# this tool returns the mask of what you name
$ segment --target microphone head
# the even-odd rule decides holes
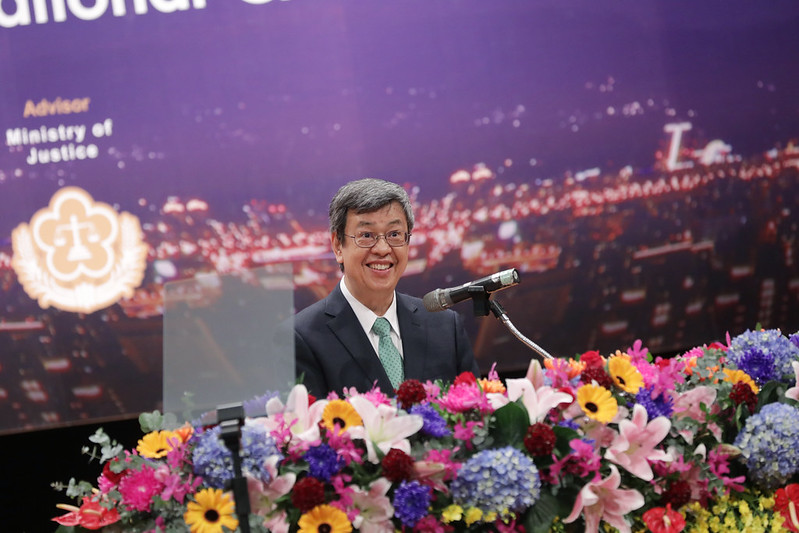
[[[428,293],[423,297],[423,303],[426,310],[430,312],[438,312],[447,309],[443,302],[440,301],[439,294],[442,289],[437,289]]]

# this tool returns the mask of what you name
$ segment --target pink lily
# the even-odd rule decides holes
[[[668,434],[672,423],[665,417],[660,416],[649,422],[646,408],[637,403],[633,409],[632,420],[622,420],[619,424],[619,432],[605,453],[605,458],[617,464],[642,480],[649,481],[653,479],[653,473],[649,461],[662,461],[669,462],[672,458],[666,451],[654,449]]]
[[[699,386],[691,390],[678,394],[674,394],[673,418],[689,417],[702,423],[705,423],[707,417],[701,406],[704,405],[712,411],[718,411],[719,407],[715,405],[716,395],[715,389],[707,386]],[[714,423],[710,423],[707,428],[713,433],[717,440],[721,440],[721,429]],[[685,430],[679,433],[685,439],[688,444],[693,444],[693,431]]]
[[[610,464],[611,473],[607,478],[590,482],[582,488],[578,495],[571,513],[563,522],[568,523],[573,522],[583,513],[586,525],[585,533],[598,533],[601,520],[616,528],[621,533],[631,533],[631,527],[624,517],[627,513],[643,506],[645,501],[642,495],[636,490],[619,489],[621,478],[617,468]]]
[[[529,364],[528,369],[526,375],[526,379],[532,383],[535,388],[543,387],[545,373],[540,363],[536,358],[532,358]]]
[[[256,514],[264,515],[268,515],[276,508],[277,500],[291,491],[296,481],[296,474],[292,473],[287,473],[279,476],[277,467],[280,457],[275,455],[270,457],[266,460],[264,465],[271,478],[271,482],[265,483],[251,477],[247,478],[251,507]]]
[[[328,402],[327,400],[319,400],[309,406],[309,397],[307,389],[304,385],[300,384],[292,388],[285,405],[276,397],[269,400],[266,406],[267,416],[252,420],[263,425],[271,432],[286,426],[290,429],[292,443],[301,442],[312,442],[320,439],[319,425],[324,409]]]
[[[409,414],[398,416],[396,407],[383,404],[375,406],[372,402],[362,396],[351,397],[349,401],[361,417],[364,425],[352,427],[348,430],[352,439],[363,439],[367,448],[367,456],[369,461],[373,463],[379,463],[376,451],[377,448],[384,454],[394,447],[410,454],[410,443],[407,438],[418,432],[423,427],[423,420],[421,416]]]
[[[370,484],[368,492],[356,486],[353,491],[352,498],[354,505],[360,512],[352,523],[354,527],[363,533],[393,533],[394,529],[391,519],[394,513],[394,509],[389,499],[386,495],[391,487],[391,482],[381,477]]]

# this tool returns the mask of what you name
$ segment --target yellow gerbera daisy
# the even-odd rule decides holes
[[[745,371],[739,370],[724,369],[723,371],[726,376],[725,380],[734,384],[739,382],[743,382],[748,385],[755,394],[759,394],[759,388],[749,375]]]
[[[618,405],[616,400],[606,388],[592,384],[588,384],[581,387],[577,390],[577,399],[579,404],[588,417],[603,423],[609,423],[616,415],[618,411]]]
[[[138,441],[137,450],[141,455],[148,458],[158,458],[166,456],[173,448],[173,444],[181,441],[180,436],[175,432],[163,430],[164,431],[154,431],[145,435]]]
[[[299,533],[350,533],[352,530],[352,525],[344,512],[332,506],[326,504],[322,504],[315,507],[301,516],[298,522],[299,528]]]
[[[608,370],[614,382],[618,387],[626,392],[633,394],[637,393],[643,385],[643,378],[641,374],[631,363],[629,357],[612,356],[608,362]]]
[[[363,425],[362,419],[355,409],[345,400],[335,399],[328,402],[323,411],[322,420],[324,426],[333,432],[337,424],[339,428],[339,434],[344,431],[353,426],[358,426]]]
[[[187,510],[184,514],[184,520],[190,527],[191,533],[223,533],[223,526],[234,532],[238,527],[238,520],[233,516],[235,505],[229,494],[225,493],[220,489],[209,488],[200,491],[194,495],[195,501],[190,501],[187,505]]]

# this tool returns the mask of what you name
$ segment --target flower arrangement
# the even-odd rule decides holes
[[[722,343],[700,346],[674,358],[653,357],[640,341],[628,349],[604,356],[592,350],[574,358],[531,362],[526,378],[501,380],[494,369],[482,380],[466,372],[450,383],[404,381],[393,398],[376,389],[363,394],[349,389],[322,399],[312,398],[302,384],[294,386],[284,403],[276,393],[264,397],[266,416],[248,417],[241,428],[240,467],[246,479],[251,512],[246,518],[250,531],[294,532],[493,531],[503,532],[618,531],[682,532],[799,530],[799,338],[773,330],[754,329]],[[220,438],[219,426],[188,425],[167,430],[158,412],[140,416],[144,435],[135,449],[125,450],[100,429],[91,439],[103,469],[95,484],[72,480],[62,489],[80,505],[62,507],[69,512],[55,518],[61,531],[102,530],[109,531],[218,533],[240,529],[233,496],[227,489],[233,476],[233,457]]]

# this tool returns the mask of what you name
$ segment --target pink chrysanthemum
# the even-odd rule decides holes
[[[157,480],[155,471],[151,468],[144,467],[142,470],[129,472],[128,475],[121,479],[119,485],[119,491],[122,497],[122,504],[129,509],[146,512],[150,510],[150,506],[155,495],[160,494],[164,487],[162,483]]]
[[[446,411],[452,413],[459,413],[472,410],[478,410],[482,413],[487,413],[492,411],[489,401],[484,393],[477,384],[465,384],[452,386],[442,398],[438,402],[441,407]]]

